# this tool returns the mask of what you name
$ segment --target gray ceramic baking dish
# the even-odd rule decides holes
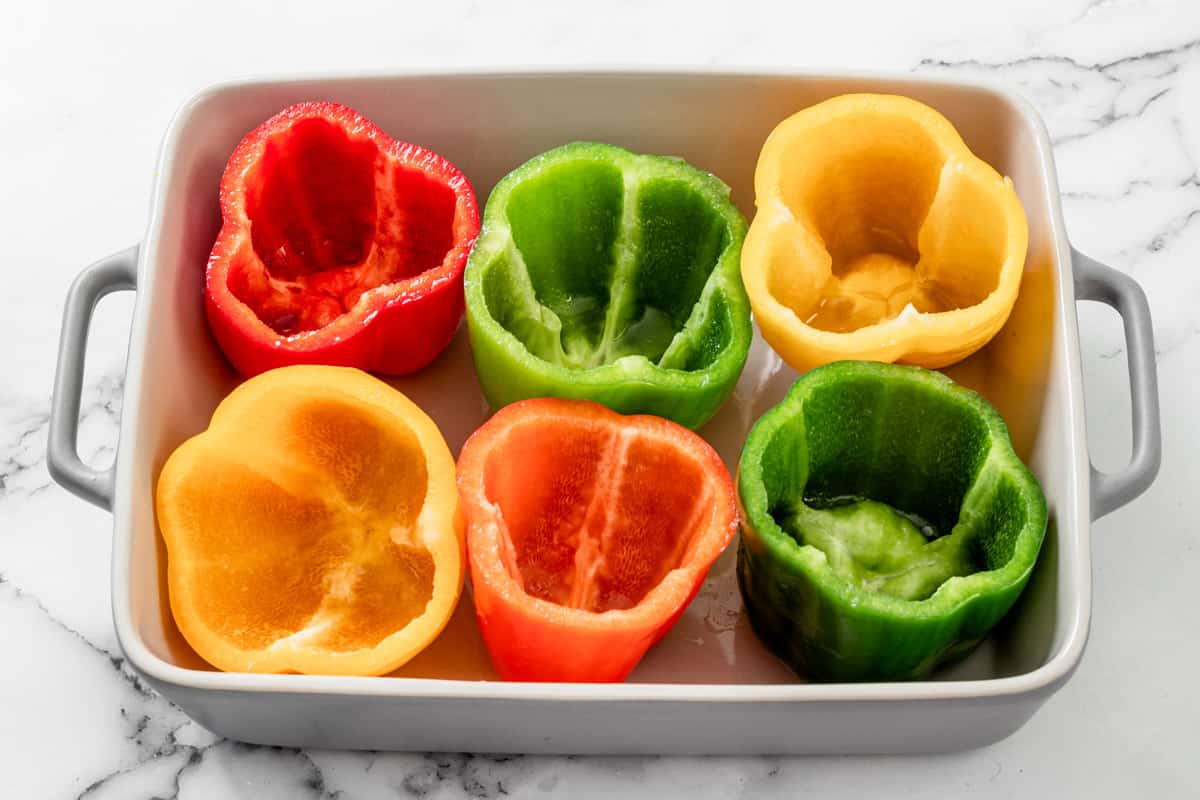
[[[418,750],[614,753],[841,753],[946,751],[984,745],[1013,733],[1070,677],[1084,651],[1090,617],[1090,522],[1142,493],[1156,475],[1160,452],[1154,355],[1148,305],[1136,282],[1072,250],[1065,233],[1049,138],[1035,110],[1003,89],[962,82],[905,77],[709,72],[608,72],[418,74],[235,83],[208,89],[189,101],[172,122],[162,149],[148,230],[142,243],[85,269],[68,294],[53,401],[49,448],[50,471],[65,488],[114,513],[112,590],[116,631],[130,665],[160,692],[214,732],[252,742],[294,746]],[[974,151],[1013,179],[1029,219],[1030,245],[1020,298],[1006,327],[984,350],[947,372],[984,393],[1008,419],[1018,451],[1037,473],[1049,501],[1052,522],[1038,568],[1021,600],[998,629],[969,658],[923,682],[816,685],[799,680],[764,651],[742,617],[729,548],[680,622],[623,685],[517,684],[493,679],[466,601],[436,644],[394,676],[376,678],[230,674],[213,671],[190,650],[173,624],[165,595],[164,555],[153,517],[153,482],[166,457],[184,438],[204,428],[212,410],[236,380],[208,334],[200,297],[205,261],[219,226],[217,187],[224,163],[241,136],[284,106],[304,99],[329,99],[356,107],[391,135],[430,146],[468,174],[482,201],[499,177],[539,151],[576,139],[609,141],[638,151],[679,155],[725,179],[746,215],[753,213],[752,176],[759,148],[773,125],[802,107],[843,92],[903,93],[934,106],[954,123]],[[1080,299],[1112,304],[1124,318],[1133,404],[1133,458],[1120,474],[1098,474],[1088,460],[1075,304]],[[85,345],[91,312],[100,296],[116,290],[136,290],[118,456],[113,470],[95,471],[79,461],[75,444]],[[434,416],[454,451],[486,415],[462,330],[448,352],[418,376],[393,382]],[[733,468],[749,424],[781,397],[795,375],[757,338],[733,399],[702,432]]]

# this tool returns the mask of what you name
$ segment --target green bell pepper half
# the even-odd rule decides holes
[[[925,677],[938,665],[966,655],[1011,608],[1033,571],[1047,525],[1047,504],[1038,482],[1014,452],[1002,417],[985,399],[939,373],[908,366],[846,360],[817,368],[797,380],[783,401],[759,418],[743,447],[738,473],[738,490],[744,518],[736,573],[751,627],[766,646],[799,673],[820,681],[906,680]]]
[[[488,197],[480,234],[464,273],[467,317],[473,356],[483,390],[493,409],[524,398],[546,396],[591,399],[622,413],[654,413],[695,429],[709,419],[731,394],[746,360],[752,336],[749,305],[741,280],[739,262],[746,224],[721,180],[676,158],[638,154],[607,144],[581,142],[565,145],[532,158],[502,179]]]

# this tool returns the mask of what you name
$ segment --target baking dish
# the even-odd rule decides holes
[[[113,603],[117,636],[133,670],[203,725],[230,738],[275,745],[380,749],[583,753],[902,753],[964,749],[996,741],[1018,729],[1071,675],[1085,650],[1090,614],[1090,522],[1142,493],[1156,475],[1161,450],[1152,334],[1146,297],[1133,280],[1072,250],[1065,234],[1049,139],[1036,112],[1015,94],[981,84],[911,77],[717,72],[587,72],[422,74],[246,82],[213,87],[190,100],[171,123],[161,154],[145,241],[85,269],[68,294],[52,407],[48,460],[53,477],[70,491],[114,512]],[[607,141],[639,151],[678,155],[724,179],[745,214],[753,214],[752,176],[759,148],[773,126],[793,111],[836,94],[861,91],[901,93],[932,105],[953,121],[972,150],[1013,179],[1029,219],[1030,248],[1019,301],[1006,327],[984,350],[946,372],[985,394],[1009,421],[1016,448],[1042,481],[1052,518],[1038,569],[1010,617],[968,658],[920,683],[807,684],[790,673],[758,644],[742,616],[729,548],[678,625],[622,685],[520,684],[493,680],[466,601],[436,644],[394,676],[378,678],[226,674],[209,669],[178,635],[167,605],[163,549],[153,516],[153,481],[171,449],[206,425],[212,409],[237,380],[208,334],[201,299],[204,263],[220,223],[216,189],[225,160],[243,134],[276,111],[302,99],[329,99],[355,107],[393,135],[432,147],[458,165],[473,181],[481,201],[501,175],[538,152],[577,138]],[[1133,405],[1133,457],[1120,474],[1099,474],[1088,461],[1075,308],[1077,298],[1113,305],[1124,318]],[[79,461],[75,440],[87,329],[94,304],[107,292],[137,288],[118,454],[113,470],[95,471]],[[454,451],[486,415],[462,329],[448,351],[418,376],[392,381],[434,417]],[[750,423],[780,398],[796,376],[758,337],[732,400],[702,432],[733,468]]]

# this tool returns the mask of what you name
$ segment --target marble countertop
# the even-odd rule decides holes
[[[1071,797],[1196,796],[1200,698],[1193,667],[1200,658],[1200,609],[1194,588],[1200,565],[1193,520],[1200,517],[1200,425],[1194,412],[1200,342],[1200,3],[1119,0],[876,2],[856,0],[783,10],[755,0],[707,8],[696,2],[513,5],[449,0],[402,9],[396,3],[206,3],[20,4],[0,28],[0,217],[7,256],[0,295],[0,784],[0,796],[15,798],[301,798],[562,796],[593,797],[652,792],[661,797],[1048,796],[1054,788]],[[1155,315],[1165,448],[1161,477],[1145,496],[1094,525],[1094,611],[1089,648],[1075,677],[1014,737],[978,751],[918,758],[573,758],[295,751],[218,740],[138,680],[123,660],[112,629],[109,581],[111,517],[52,485],[45,464],[47,411],[63,297],[71,278],[93,259],[136,242],[143,233],[158,142],[178,104],[205,84],[250,74],[595,63],[667,66],[712,65],[911,71],[1001,79],[1026,94],[1043,113],[1055,142],[1069,232],[1076,247],[1134,276],[1146,290]],[[1129,454],[1129,405],[1120,323],[1111,310],[1084,304],[1080,324],[1092,458],[1102,468],[1116,469]],[[92,331],[80,447],[97,464],[111,458],[118,422],[131,298],[104,300]]]

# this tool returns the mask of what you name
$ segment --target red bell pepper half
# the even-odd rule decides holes
[[[210,326],[223,352],[241,374],[248,377],[275,367],[303,363],[351,366],[384,374],[405,374],[425,367],[448,345],[463,315],[463,273],[467,256],[479,232],[479,214],[472,186],[456,167],[433,151],[391,138],[351,108],[328,102],[305,102],[287,108],[258,127],[239,143],[227,165],[219,188],[223,225],[211,253],[206,273],[206,306]]]
[[[677,424],[654,416],[623,416],[591,401],[545,398],[520,401],[502,408],[464,444],[458,463],[457,480],[467,527],[467,549],[477,620],[493,664],[503,679],[529,681],[607,682],[624,680],[651,646],[667,633],[697,593],[711,565],[736,533],[739,519],[733,483],[720,457],[701,437]]]

